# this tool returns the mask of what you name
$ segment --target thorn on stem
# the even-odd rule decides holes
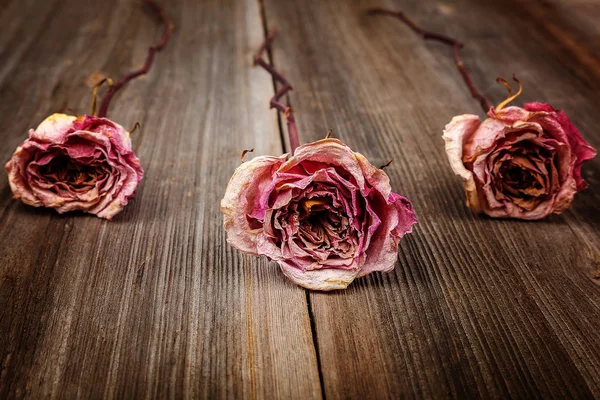
[[[384,169],[390,165],[394,160],[393,158],[391,159],[385,164],[379,167],[379,169],[383,170]]]
[[[254,151],[254,148],[250,149],[244,150],[243,151],[241,154],[241,162],[243,163],[245,162],[244,159],[247,153],[250,153]]]
[[[136,122],[133,128],[134,129],[129,130],[129,134],[131,135],[132,134],[139,128],[141,128],[141,126],[139,122]]]

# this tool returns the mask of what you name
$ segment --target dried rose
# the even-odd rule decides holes
[[[26,204],[37,207],[43,206],[56,209],[60,213],[77,210],[97,215],[102,218],[110,219],[122,210],[134,193],[138,184],[143,176],[143,170],[138,159],[132,151],[129,133],[124,128],[108,119],[89,116],[74,117],[63,114],[53,114],[42,122],[35,130],[31,129],[28,137],[16,150],[10,161],[6,165],[11,189],[16,199],[20,199]]]
[[[581,176],[581,164],[595,156],[596,150],[586,142],[564,112],[546,104],[528,103],[522,107],[503,108],[522,93],[522,85],[514,74],[513,78],[520,86],[514,95],[509,83],[500,77],[496,80],[508,89],[508,97],[494,109],[488,100],[476,87],[460,57],[460,51],[465,44],[453,37],[424,29],[400,11],[379,7],[369,10],[371,14],[381,14],[395,17],[424,39],[437,41],[453,47],[454,61],[473,98],[477,99],[489,118],[482,122],[476,115],[467,114],[454,117],[446,127],[443,136],[446,142],[446,152],[455,173],[463,178],[468,206],[475,212],[482,212],[492,217],[505,218],[517,218],[531,220],[540,219],[552,213],[559,214],[570,206],[575,193],[586,188],[587,184]]]
[[[576,192],[588,187],[581,175],[581,164],[595,156],[596,150],[586,142],[564,112],[542,103],[528,103],[522,107],[510,107],[499,110],[491,108],[488,114],[489,118],[482,122],[474,115],[455,116],[446,127],[443,136],[446,142],[446,152],[455,173],[463,178],[468,205],[474,212],[482,212],[492,217],[502,217],[532,220],[539,219],[553,213],[558,214],[569,207]]]
[[[375,271],[390,271],[395,265],[399,240],[411,230],[416,221],[410,201],[392,192],[387,174],[369,163],[366,158],[336,139],[325,139],[298,147],[294,155],[286,161],[287,155],[279,157],[266,156],[258,157],[238,167],[230,181],[221,205],[229,243],[240,250],[253,255],[263,255],[278,262],[284,274],[297,284],[309,289],[324,290],[344,289],[356,278]]]

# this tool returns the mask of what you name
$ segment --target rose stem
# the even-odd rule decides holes
[[[98,114],[98,117],[105,117],[107,113],[111,100],[115,93],[119,91],[126,83],[136,78],[149,72],[154,60],[155,54],[163,48],[167,43],[172,33],[174,26],[172,22],[168,19],[159,5],[154,0],[142,0],[142,2],[148,4],[159,18],[164,26],[163,34],[160,40],[149,48],[146,60],[143,66],[125,75],[111,86],[102,100]]]
[[[263,59],[262,54],[271,44],[275,36],[275,32],[273,29],[264,41],[255,55],[253,63],[255,66],[259,65],[272,75],[272,77],[283,85],[270,100],[270,108],[276,108],[278,111],[283,113],[287,123],[291,151],[292,155],[299,145],[299,138],[295,120],[292,108],[281,103],[280,99],[288,92],[294,89],[291,84],[280,72],[276,71],[273,67]]]
[[[492,106],[485,96],[480,93],[474,84],[460,57],[460,51],[464,44],[455,38],[434,32],[427,31],[418,25],[404,14],[403,12],[391,10],[384,8],[378,7],[367,10],[369,14],[382,14],[394,16],[406,24],[414,32],[426,40],[434,40],[452,46],[455,63],[459,70],[467,87],[474,98],[478,100],[485,113],[487,113]]]

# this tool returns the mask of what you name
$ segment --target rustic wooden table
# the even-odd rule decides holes
[[[85,215],[60,215],[13,201],[5,173],[0,178],[0,398],[234,398],[560,397],[600,397],[600,281],[600,157],[583,167],[590,189],[578,194],[571,210],[540,222],[498,221],[472,215],[465,207],[461,185],[447,165],[440,130],[456,114],[480,111],[456,72],[447,46],[424,42],[393,18],[365,16],[363,10],[374,1],[173,0],[162,3],[176,25],[175,34],[148,76],[129,85],[114,101],[110,117],[128,127],[139,121],[144,128],[133,135],[134,147],[147,172],[135,200],[112,223]],[[401,242],[396,270],[359,279],[346,291],[326,294],[306,291],[290,283],[272,262],[238,253],[227,245],[218,204],[243,149],[256,147],[256,154],[280,154],[285,144],[276,113],[267,109],[274,83],[263,70],[251,67],[251,55],[263,39],[266,26],[279,28],[273,52],[275,64],[290,77],[296,89],[290,96],[303,142],[323,138],[328,130],[378,165],[395,158],[388,171],[394,188],[412,200],[421,223]],[[404,9],[423,25],[465,40],[464,59],[476,83],[496,103],[506,94],[493,80],[516,72],[526,87],[520,101],[548,101],[567,112],[592,145],[600,148],[600,4],[592,0],[513,0],[490,2],[471,0],[382,0],[378,4]],[[84,82],[93,71],[116,76],[140,64],[160,28],[134,1],[0,0],[0,160],[6,161],[28,132],[48,115],[70,107],[82,113],[89,109],[91,91]]]

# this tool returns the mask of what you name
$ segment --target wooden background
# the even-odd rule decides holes
[[[590,184],[567,213],[538,222],[498,221],[472,215],[464,205],[461,185],[448,166],[441,137],[443,126],[456,114],[478,112],[453,65],[448,47],[424,42],[393,18],[365,16],[363,10],[373,4],[403,9],[427,27],[465,40],[464,59],[477,85],[496,103],[506,94],[493,80],[516,73],[526,87],[520,101],[546,101],[566,110],[590,143],[600,148],[600,4],[593,0],[379,0],[296,0],[164,0],[164,8],[176,24],[175,34],[148,76],[132,83],[115,99],[109,116],[129,128],[138,120],[144,128],[133,135],[134,148],[147,171],[136,198],[112,223],[82,214],[62,215],[13,202],[5,173],[0,175],[0,398],[370,398],[427,397],[600,398],[600,157],[585,165],[583,175]],[[421,223],[399,246],[399,262],[394,272],[360,278],[346,291],[326,294],[308,292],[287,281],[274,263],[241,254],[227,245],[218,204],[243,149],[256,147],[255,154],[280,154],[285,145],[276,113],[267,107],[274,83],[264,71],[251,68],[251,56],[264,37],[266,26],[279,28],[273,51],[275,65],[287,74],[296,87],[289,99],[296,112],[301,141],[322,139],[328,130],[378,165],[395,158],[388,170],[394,189],[412,200]],[[115,77],[143,63],[147,46],[159,36],[160,27],[135,1],[0,0],[0,161],[6,162],[28,131],[50,114],[70,107],[81,113],[89,111],[90,91],[85,82],[94,71]]]

